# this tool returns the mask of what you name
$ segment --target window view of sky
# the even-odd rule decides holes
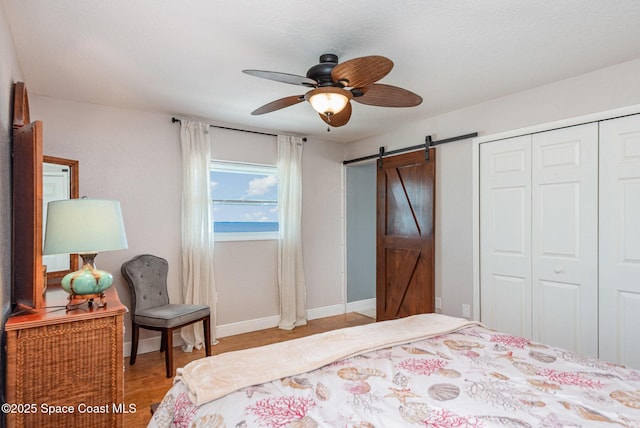
[[[274,223],[267,230],[277,230],[278,215],[277,210],[277,179],[275,174],[254,173],[222,171],[212,170],[211,175],[211,192],[214,203],[213,213],[217,231],[246,231],[244,230],[227,230],[229,225],[224,226],[217,223]],[[257,225],[251,229],[264,230],[266,224],[261,226]],[[245,228],[250,226],[244,224]]]

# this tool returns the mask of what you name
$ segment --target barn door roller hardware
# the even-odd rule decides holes
[[[385,150],[384,146],[380,146],[379,149],[379,151],[377,163],[378,168],[382,168],[382,162],[383,158],[385,155]]]
[[[379,153],[353,159],[343,161],[344,166],[345,165],[372,159],[378,159],[378,165],[380,168],[383,157],[414,150],[425,149],[426,153],[425,156],[426,160],[429,160],[429,156],[428,151],[430,147],[441,144],[457,141],[478,137],[478,132],[472,133],[436,141],[432,140],[431,136],[425,136],[425,144],[417,145],[389,151],[385,151],[384,145],[379,148]]]
[[[425,138],[425,160],[428,161],[429,159],[429,151],[433,143],[432,139],[430,135],[427,135]]]

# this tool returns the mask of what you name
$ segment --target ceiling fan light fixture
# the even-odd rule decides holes
[[[343,110],[352,97],[351,91],[336,87],[320,87],[308,92],[305,96],[306,99],[317,112],[326,116],[335,115]]]

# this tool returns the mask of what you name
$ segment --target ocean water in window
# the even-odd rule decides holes
[[[278,232],[278,206],[277,197],[278,191],[276,170],[275,166],[271,166],[220,162],[214,162],[210,171],[211,183],[211,192],[213,203],[214,225],[214,233],[241,233]]]

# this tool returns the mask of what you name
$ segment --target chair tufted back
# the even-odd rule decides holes
[[[164,305],[169,303],[167,291],[167,284],[168,262],[164,259],[153,255],[143,254],[136,257],[124,263],[121,267],[121,272],[128,284],[131,294],[132,314],[136,314],[139,311]]]

